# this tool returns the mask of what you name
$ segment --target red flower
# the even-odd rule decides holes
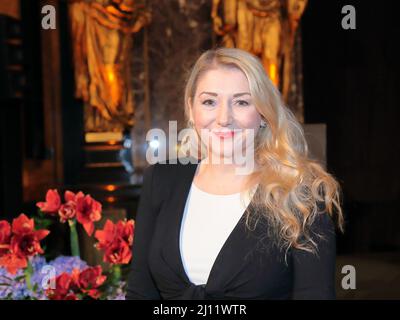
[[[109,220],[107,220],[104,226],[103,230],[98,230],[95,234],[95,238],[99,241],[96,246],[99,250],[104,250],[104,254],[103,261],[108,262],[112,264],[128,264],[132,256],[131,250],[130,248],[133,242],[134,224],[133,220],[125,221],[120,221],[116,224]]]
[[[10,252],[0,257],[0,266],[1,266],[5,267],[10,274],[16,274],[16,273],[19,269],[26,268],[27,266],[27,259],[24,257],[20,257]]]
[[[100,203],[93,199],[90,195],[85,195],[87,196],[82,196],[76,197],[76,203],[77,201],[76,210],[77,210],[76,215],[78,222],[82,224],[85,230],[90,237],[94,230],[94,224],[93,222],[101,220],[101,213],[102,207]]]
[[[96,245],[98,249],[105,249],[110,246],[116,237],[116,229],[114,223],[110,220],[108,219],[104,225],[104,226],[103,230],[97,230],[95,233],[95,238],[100,241]]]
[[[48,235],[50,231],[46,230],[34,230],[34,220],[28,218],[25,214],[21,214],[18,218],[14,219],[12,225],[12,231],[14,235],[11,241],[11,249],[13,253],[18,255],[21,257],[27,257],[32,256],[38,253],[43,254],[43,251],[40,245],[40,241]]]
[[[40,240],[46,236],[48,234],[46,234],[41,238],[40,238],[33,233],[29,234],[23,235],[16,235],[12,238],[11,242],[11,246],[10,246],[13,253],[21,257],[28,257],[33,256],[37,254],[43,254],[44,252],[40,245]]]
[[[69,220],[75,218],[76,214],[76,202],[74,201],[69,201],[65,204],[62,204],[59,210],[58,209],[58,213],[60,217],[60,221],[63,223],[64,223]]]
[[[124,241],[120,240],[115,240],[105,251],[103,261],[108,262],[112,264],[127,264],[130,262],[132,255],[131,250],[128,244]]]
[[[83,198],[84,194],[80,191],[76,194],[68,190],[64,192],[64,198],[66,202],[65,204],[61,205],[61,206],[58,212],[60,217],[60,221],[63,223],[76,217],[76,211],[77,199],[79,198]]]
[[[126,221],[118,221],[117,226],[117,234],[125,241],[126,241],[129,246],[132,246],[133,242],[134,226],[134,222],[133,220],[130,220]]]
[[[13,220],[12,227],[13,236],[11,240],[10,246],[11,252],[21,258],[29,257],[38,254],[43,254],[44,252],[40,245],[40,241],[44,238],[49,234],[49,230],[34,230],[34,219],[29,219],[26,215],[22,214],[19,217]]]
[[[77,199],[81,197],[84,197],[84,194],[80,191],[76,194],[68,190],[67,190],[64,195],[64,198],[66,202],[72,201],[77,202]]]
[[[73,279],[72,276],[66,273],[63,273],[56,277],[56,288],[54,289],[47,289],[46,292],[47,297],[51,300],[76,300],[78,299],[75,294],[72,290],[74,287]]]
[[[55,189],[50,189],[47,191],[46,198],[46,202],[39,202],[36,204],[40,209],[42,211],[46,213],[52,214],[56,214],[59,209],[61,205],[61,200],[57,190]]]
[[[51,300],[79,300],[77,295],[82,293],[86,294],[92,298],[96,299],[100,297],[101,293],[98,288],[103,284],[106,279],[106,275],[102,275],[102,269],[100,265],[95,267],[89,267],[81,271],[78,269],[74,269],[71,274],[63,273],[56,277],[56,285],[55,289],[47,289],[46,292],[47,297]]]
[[[72,275],[74,282],[80,290],[84,293],[86,293],[91,297],[95,299],[99,298],[101,293],[98,289],[104,282],[106,280],[106,276],[102,274],[102,269],[100,265],[93,267],[89,267],[81,271],[77,270],[79,269],[74,269]]]
[[[11,237],[11,228],[10,224],[6,221],[5,220],[1,220],[0,223],[0,257],[8,252],[9,248],[9,245]]]
[[[0,238],[2,239],[0,265],[5,267],[11,274],[15,274],[18,269],[27,267],[27,258],[35,255],[39,253],[42,255],[43,251],[40,245],[40,240],[47,236],[49,232],[48,230],[34,230],[34,220],[29,218],[22,213],[18,218],[14,219],[12,223],[11,234],[9,228],[9,224],[1,220],[0,229]]]

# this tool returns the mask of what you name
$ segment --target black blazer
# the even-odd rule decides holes
[[[246,226],[244,214],[227,239],[217,257],[212,268],[206,285],[196,285],[191,283],[184,269],[180,254],[179,241],[180,227],[186,201],[197,166],[193,163],[183,164],[173,164],[168,162],[157,163],[146,168],[136,219],[135,233],[132,251],[133,257],[127,287],[126,299],[335,299],[335,267],[336,245],[335,228],[332,219],[326,214],[319,215],[312,226],[312,231],[324,235],[325,241],[316,236],[312,239],[318,243],[318,255],[295,249],[288,249],[285,264],[285,252],[270,244],[265,224],[259,222],[251,232]],[[250,204],[247,210],[253,210]]]

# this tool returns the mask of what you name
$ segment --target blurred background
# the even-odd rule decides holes
[[[240,0],[161,0],[136,1],[128,0],[7,0],[0,2],[0,219],[11,219],[23,212],[29,215],[37,211],[36,202],[43,200],[48,189],[83,191],[90,194],[103,204],[103,219],[135,218],[141,187],[143,170],[147,165],[145,154],[149,145],[145,134],[152,128],[160,128],[168,132],[168,121],[177,120],[178,130],[186,126],[183,110],[183,91],[186,75],[197,58],[203,51],[219,45],[239,47],[258,55],[275,84],[279,87],[287,103],[304,127],[311,149],[312,156],[320,160],[342,185],[346,226],[346,232],[337,236],[337,296],[341,299],[400,299],[400,170],[396,167],[400,160],[398,133],[400,113],[400,26],[397,20],[399,10],[398,1]],[[50,256],[69,252],[66,230],[59,226],[46,240]],[[357,272],[357,289],[344,290],[341,285],[342,269],[346,265],[353,265]],[[83,256],[90,264],[99,261],[90,239],[83,238]],[[355,29],[343,29],[342,20],[351,26],[352,20],[344,18],[352,11],[341,12],[346,4],[355,9]]]

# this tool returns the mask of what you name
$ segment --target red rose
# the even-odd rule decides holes
[[[94,224],[93,222],[101,220],[101,213],[102,207],[100,203],[93,199],[90,195],[87,195],[83,197],[77,197],[76,202],[77,202],[76,209],[76,215],[78,222],[82,224],[85,230],[90,237],[94,230]]]
[[[69,220],[75,218],[76,214],[76,202],[74,201],[69,201],[65,204],[61,205],[60,210],[59,208],[58,213],[60,217],[60,221],[63,223],[64,223]]]
[[[46,201],[44,202],[39,202],[36,204],[40,209],[42,211],[46,213],[52,214],[56,214],[58,211],[61,205],[61,200],[57,190],[55,189],[49,189],[47,192],[46,197]]]
[[[74,281],[77,286],[82,292],[87,293],[91,297],[95,299],[99,298],[101,293],[98,289],[104,282],[106,280],[106,276],[102,274],[102,269],[100,265],[93,267],[89,267],[81,271],[74,269],[72,275]]]

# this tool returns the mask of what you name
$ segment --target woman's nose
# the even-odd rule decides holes
[[[221,103],[221,104],[218,111],[217,120],[218,124],[222,126],[226,126],[230,124],[232,120],[231,108],[230,107],[228,102],[226,101],[225,101]]]

